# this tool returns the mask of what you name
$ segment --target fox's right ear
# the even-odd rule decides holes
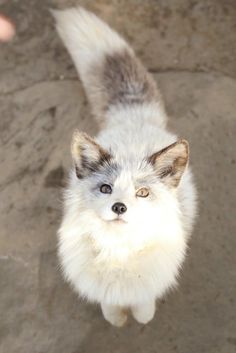
[[[158,152],[153,154],[148,160],[153,166],[157,175],[163,182],[165,184],[170,187],[177,187],[184,172],[188,163],[189,155],[189,146],[187,141],[183,139],[174,143],[170,145]]]
[[[110,154],[106,151],[92,138],[85,133],[76,130],[73,135],[71,147],[71,151],[72,155],[75,165],[76,174],[79,179],[81,179],[89,175],[90,173],[95,172],[105,163],[109,163],[110,159],[112,158]]]

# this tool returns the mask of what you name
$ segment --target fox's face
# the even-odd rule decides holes
[[[136,163],[132,164],[127,161],[117,161],[113,159],[100,166],[96,172],[92,173],[84,180],[82,185],[83,201],[87,208],[93,209],[98,216],[103,220],[113,225],[137,224],[138,220],[148,219],[151,215],[157,200],[163,195],[165,190],[161,183],[158,183],[151,167],[148,163],[144,161],[140,164]]]
[[[120,159],[111,151],[105,151],[100,145],[87,135],[83,133],[75,132],[72,143],[72,154],[74,161],[77,178],[81,181],[81,186],[80,191],[83,201],[83,208],[93,210],[98,217],[103,221],[112,226],[117,225],[121,226],[132,225],[145,226],[152,225],[154,220],[163,217],[163,210],[168,209],[168,204],[173,198],[174,191],[177,187],[188,161],[188,143],[184,140],[175,143],[162,150],[155,153],[140,160],[136,159],[130,160],[124,158]]]

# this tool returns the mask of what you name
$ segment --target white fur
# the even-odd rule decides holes
[[[57,29],[73,59],[76,67],[80,74],[81,78],[85,77],[84,81],[86,81],[86,74],[93,62],[98,60],[106,53],[110,53],[110,48],[118,50],[127,46],[124,40],[106,24],[93,14],[82,8],[73,8],[62,11],[54,10],[52,12],[57,21]]]
[[[92,104],[92,110],[96,118],[102,108],[98,106],[101,102],[99,89],[97,89],[97,84],[96,79],[90,71],[94,64],[101,63],[104,56],[112,51],[119,50],[126,48],[132,53],[132,50],[121,37],[106,24],[93,14],[80,7],[78,8],[73,8],[62,11],[53,10],[52,13],[56,19],[56,25],[58,32],[60,35],[72,58],[87,93],[89,101],[96,100],[96,107]]]
[[[153,317],[155,310],[155,300],[163,295],[170,288],[176,285],[179,271],[185,257],[187,245],[187,238],[191,231],[195,212],[195,192],[190,171],[186,170],[177,189],[171,191],[159,181],[152,186],[152,197],[145,199],[135,198],[136,180],[142,178],[142,170],[137,168],[142,158],[158,151],[176,141],[177,137],[165,130],[166,114],[161,104],[157,102],[148,102],[142,105],[122,106],[113,106],[105,113],[105,126],[95,140],[105,149],[115,151],[115,161],[122,166],[122,171],[114,185],[114,194],[96,197],[90,192],[94,181],[91,177],[80,181],[72,170],[69,184],[65,194],[65,207],[63,221],[59,231],[59,255],[64,276],[82,296],[90,301],[101,303],[104,317],[113,324],[119,326],[125,322],[127,315],[121,310],[130,307],[134,316],[139,322],[146,323]],[[61,12],[55,11],[58,30],[73,59],[88,93],[92,90],[91,83],[95,79],[90,77],[89,71],[94,62],[102,61],[104,54],[127,48],[132,52],[124,40],[94,15],[82,9],[71,9]],[[114,222],[114,214],[111,209],[112,204],[121,199],[129,209],[123,216],[123,223]]]

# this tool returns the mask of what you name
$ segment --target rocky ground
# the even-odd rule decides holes
[[[232,0],[151,0],[147,1],[123,0],[74,1],[66,0],[0,0],[0,11],[10,16],[17,24],[17,35],[13,42],[0,45],[0,289],[0,353],[94,353],[158,353],[232,353],[236,351],[235,266],[235,214],[236,78],[236,2]],[[94,135],[97,129],[93,120],[82,88],[70,59],[55,31],[48,7],[63,7],[79,3],[95,12],[109,23],[129,40],[146,66],[158,82],[163,94],[170,119],[169,127],[191,142],[191,160],[199,192],[199,217],[190,245],[189,255],[184,267],[179,288],[159,303],[155,319],[145,327],[130,319],[126,327],[120,329],[114,328],[104,321],[99,308],[80,301],[61,277],[56,256],[56,232],[61,218],[61,191],[70,162],[69,146],[72,132],[77,127]]]

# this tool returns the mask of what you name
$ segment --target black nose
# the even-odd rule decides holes
[[[118,214],[122,214],[126,212],[127,208],[125,205],[125,204],[118,202],[116,203],[112,206],[112,211],[117,214],[120,215]]]

